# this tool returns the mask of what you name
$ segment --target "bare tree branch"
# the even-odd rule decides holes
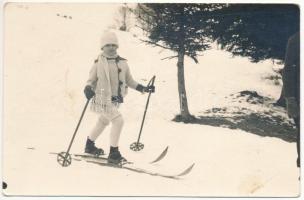
[[[141,11],[142,11],[149,16],[153,17],[157,17],[156,16],[152,14],[153,13],[146,10],[145,9],[141,4],[138,4],[139,9],[141,9]]]
[[[199,63],[196,57],[194,56],[188,56],[193,59],[196,64],[198,64]]]
[[[151,41],[145,40],[140,39],[141,41],[146,43],[160,47],[165,49],[174,50],[168,47],[166,47],[157,43]]]
[[[137,18],[142,21],[148,25],[151,25],[149,26],[154,25],[155,25],[155,22],[153,25],[153,22],[151,21],[148,20],[150,19],[146,19],[141,16],[142,15],[137,15]]]
[[[142,27],[137,26],[138,27],[146,31],[147,31],[147,30],[143,28],[144,27],[156,26],[152,21],[149,21],[149,19],[146,19],[139,15],[136,15],[137,19],[138,19],[140,24],[142,25],[140,26],[144,26]]]
[[[160,60],[171,59],[178,57],[179,56],[170,56],[168,57],[163,58]]]
[[[143,30],[143,31],[150,32],[148,30],[140,26],[136,25],[134,26],[137,27]]]

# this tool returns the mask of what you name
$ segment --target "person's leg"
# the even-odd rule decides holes
[[[118,147],[119,141],[120,136],[124,122],[122,115],[120,115],[118,116],[112,120],[112,124],[110,136],[110,143],[111,147]]]
[[[300,167],[300,118],[295,118],[294,120],[297,130],[297,142],[296,140],[297,144],[297,155],[298,153],[297,162],[297,167]]]
[[[91,132],[89,136],[89,139],[93,141],[95,141],[103,131],[110,122],[108,118],[103,114],[101,114],[98,119],[98,120],[95,125],[95,126]]]
[[[93,154],[95,155],[99,155],[104,154],[104,150],[101,148],[97,148],[95,145],[95,141],[109,123],[109,121],[106,117],[105,115],[101,114],[99,117],[95,126],[88,137],[85,146],[85,153]]]
[[[119,140],[121,133],[124,121],[121,115],[118,116],[112,120],[111,134],[110,137],[110,152],[108,158],[108,162],[116,164],[119,163],[126,161],[126,160],[121,154],[119,150]]]
[[[118,163],[126,161],[126,159],[120,154],[119,147],[119,141],[124,122],[123,118],[121,114],[118,110],[118,106],[113,105],[111,112],[111,119],[112,124],[110,136],[110,152],[108,158],[108,162],[117,164]]]

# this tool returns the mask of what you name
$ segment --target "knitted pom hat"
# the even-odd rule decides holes
[[[119,46],[118,43],[118,39],[115,33],[113,32],[107,32],[103,33],[103,34],[100,41],[100,46],[102,49],[105,45],[110,44],[114,44],[118,46]]]

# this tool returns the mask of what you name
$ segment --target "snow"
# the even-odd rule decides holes
[[[116,31],[120,42],[119,54],[123,57],[127,58],[134,78],[143,84],[147,84],[152,75],[156,75],[156,93],[152,95],[141,140],[145,145],[144,150],[139,152],[129,151],[129,145],[137,140],[140,125],[147,96],[131,90],[121,108],[125,121],[120,147],[122,154],[130,160],[147,169],[173,174],[178,173],[194,162],[193,172],[179,180],[175,180],[135,173],[125,170],[103,167],[89,163],[73,161],[69,167],[63,168],[56,161],[56,156],[48,153],[65,151],[71,138],[85,103],[83,89],[90,68],[99,51],[98,47],[100,34],[109,26],[117,4],[100,5],[96,4],[24,4],[10,3],[5,7],[4,114],[3,155],[3,180],[8,184],[8,188],[2,192],[7,195],[68,195],[91,196],[215,196],[294,197],[299,195],[300,187],[298,179],[299,171],[296,166],[296,145],[273,137],[262,137],[241,130],[195,124],[176,123],[170,120],[179,112],[176,61],[161,58],[174,55],[171,51],[149,46],[139,41],[138,30],[131,33]],[[249,107],[258,112],[269,107],[233,102],[228,97],[243,90],[253,90],[274,100],[279,98],[281,87],[261,78],[273,73],[273,65],[269,60],[258,64],[250,63],[247,58],[233,57],[228,53],[214,48],[205,52],[199,58],[199,64],[195,64],[190,58],[185,59],[185,79],[190,112],[195,115],[215,107]],[[97,115],[87,110],[71,150],[72,153],[82,153],[87,135],[95,123]],[[109,126],[96,142],[108,152],[109,140]],[[144,164],[155,158],[168,145],[168,154],[164,160],[154,165]],[[279,110],[277,114],[287,117],[284,112]],[[72,16],[72,19],[60,17],[62,15]]]

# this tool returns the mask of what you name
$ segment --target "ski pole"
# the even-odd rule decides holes
[[[72,145],[77,132],[83,117],[89,103],[90,99],[88,99],[82,112],[81,116],[74,132],[71,140],[69,144],[68,148],[66,152],[62,152],[57,155],[57,162],[64,167],[69,166],[71,163],[71,155],[69,153],[70,150]]]
[[[142,132],[143,127],[146,115],[148,106],[149,104],[150,98],[152,91],[149,91],[149,93],[146,104],[144,113],[140,129],[138,137],[137,142],[135,142],[130,145],[130,149],[134,151],[139,151],[143,149],[144,148],[144,144],[139,142],[140,140],[140,139]],[[154,84],[156,76],[154,75],[149,82],[147,86],[147,87],[152,86],[154,86]]]

